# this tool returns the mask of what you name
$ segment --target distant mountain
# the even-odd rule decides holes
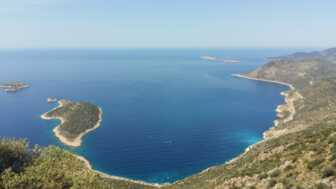
[[[322,51],[318,51],[306,53],[297,53],[287,56],[272,58],[269,63],[254,71],[244,75],[255,78],[264,79],[275,80],[283,82],[290,83],[294,85],[298,88],[302,88],[308,84],[312,84],[324,78],[336,77],[336,48],[333,48]]]
[[[297,60],[295,61],[301,60],[314,59],[318,59],[326,61],[328,61],[336,63],[336,48],[332,48],[322,51],[304,52],[298,52],[287,56],[277,57],[271,57],[270,60]]]

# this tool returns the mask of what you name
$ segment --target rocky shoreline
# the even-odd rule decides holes
[[[231,76],[241,78],[258,81],[273,83],[287,86],[291,89],[288,91],[281,92],[281,95],[285,97],[284,102],[283,104],[279,105],[276,109],[278,119],[274,120],[274,125],[268,130],[263,133],[263,138],[265,139],[259,142],[262,142],[273,137],[279,136],[287,132],[285,130],[281,130],[275,131],[274,129],[278,126],[280,122],[285,123],[289,122],[293,120],[296,113],[295,102],[296,101],[303,98],[302,96],[295,88],[292,84],[287,83],[279,81],[263,79],[256,78],[240,74],[234,74]],[[286,116],[285,117],[284,113],[288,112],[290,114]]]
[[[282,92],[281,95],[285,97],[285,103],[281,105],[278,106],[276,110],[278,119],[274,121],[274,126],[268,130],[264,132],[264,138],[269,139],[267,138],[277,137],[286,133],[287,133],[286,129],[279,130],[275,130],[280,123],[284,124],[289,122],[293,120],[296,113],[295,102],[298,100],[303,99],[303,97],[299,92],[295,90],[290,90],[292,91]],[[284,115],[287,113],[289,115]]]
[[[238,160],[243,156],[250,150],[255,146],[264,142],[275,136],[280,136],[280,134],[275,134],[273,130],[278,125],[282,118],[279,118],[279,113],[280,115],[284,110],[285,112],[284,108],[282,108],[280,111],[279,107],[284,107],[286,107],[286,111],[290,111],[290,118],[289,120],[287,116],[287,122],[291,121],[294,117],[296,113],[294,102],[297,99],[295,99],[288,95],[289,92],[293,91],[299,95],[302,98],[301,94],[296,91],[295,92],[295,87],[291,84],[283,82],[271,80],[254,78],[247,76],[239,74],[232,74],[233,77],[241,78],[246,79],[265,82],[273,83],[287,86],[291,89],[290,90],[285,92],[282,92],[281,95],[285,97],[284,102],[284,104],[279,105],[275,111],[279,112],[278,113],[278,119],[274,120],[274,125],[268,130],[266,130],[263,134],[263,140],[260,141],[254,144],[253,144],[245,149],[245,152],[234,158],[225,163],[225,164],[229,164],[234,162]],[[211,167],[203,171],[204,172],[208,171]]]

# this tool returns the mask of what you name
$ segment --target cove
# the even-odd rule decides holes
[[[0,137],[25,138],[33,145],[57,145],[87,158],[95,169],[108,174],[155,183],[173,182],[201,171],[211,166],[222,164],[243,152],[248,146],[261,140],[263,132],[272,126],[276,116],[275,108],[284,102],[280,92],[288,90],[287,86],[235,78],[230,75],[252,70],[265,63],[265,57],[278,56],[297,51],[297,49],[222,49],[218,50],[202,49],[80,49],[37,49],[33,50],[0,50],[0,81],[22,81],[31,85],[28,89],[15,93],[0,93],[0,118],[1,122]],[[63,98],[76,101],[87,101],[95,104],[102,108],[104,112],[101,127],[84,137],[81,148],[71,148],[61,144],[52,131],[59,121],[47,121],[40,119],[40,115],[54,108],[57,104],[48,104],[45,100],[49,97]],[[209,62],[199,57],[207,55],[240,60],[239,64],[225,64],[218,62]]]

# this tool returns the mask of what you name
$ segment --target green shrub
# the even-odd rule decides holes
[[[275,186],[277,182],[273,179],[270,179],[267,184],[267,187],[271,188],[271,187]]]
[[[315,185],[312,189],[330,189],[332,188],[327,185],[323,183],[319,183]]]
[[[19,172],[25,164],[29,163],[29,162],[31,158],[31,153],[27,150],[28,145],[26,141],[24,140],[23,140],[2,139],[1,141],[0,139],[0,173],[4,171],[5,169],[10,168],[15,172]]]
[[[272,171],[271,170],[270,177],[278,177],[281,173],[282,172],[278,169],[276,169]]]
[[[329,168],[325,168],[322,172],[322,178],[326,178],[332,176],[334,176],[336,172],[335,171],[333,168],[327,167]]]
[[[315,168],[320,165],[323,161],[323,159],[316,159],[314,160],[313,160],[307,163],[307,168],[311,170]]]
[[[262,173],[258,175],[258,178],[261,180],[267,178],[269,176],[265,173]]]

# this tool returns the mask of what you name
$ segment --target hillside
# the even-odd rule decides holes
[[[274,58],[271,62],[252,72],[245,74],[245,75],[253,78],[262,79],[274,80],[289,83],[295,86],[297,89],[301,89],[316,82],[326,78],[331,78],[336,77],[336,48],[319,52],[303,53],[296,53],[292,55],[281,57]]]
[[[227,164],[210,168],[200,173],[172,184],[159,187],[166,189],[232,189],[242,188],[256,189],[267,189],[271,188],[278,189],[294,188],[311,189],[329,189],[336,188],[336,79],[335,48],[320,52],[304,53],[298,53],[284,57],[278,57],[262,67],[244,75],[257,79],[274,80],[291,84],[296,88],[286,93],[288,101],[286,105],[279,108],[281,112],[276,126],[265,133],[265,140],[252,146],[243,154]],[[1,170],[0,188],[95,188],[148,189],[156,187],[133,182],[107,178],[88,169],[83,162],[70,153],[56,147],[28,149],[24,141],[2,140],[0,144],[0,154]]]
[[[28,148],[27,142],[23,140],[2,139],[0,142],[0,188],[3,189],[79,189],[110,189],[127,188],[151,189],[152,187],[119,180],[109,179],[104,178],[87,168],[84,162],[80,160],[74,155],[59,148],[51,146],[46,148],[36,147],[32,149]]]
[[[335,48],[320,52],[306,53],[299,53],[274,60],[253,72],[244,74],[245,76],[258,79],[278,81],[293,84],[296,89],[287,92],[289,98],[295,94],[300,94],[303,98],[298,98],[293,102],[296,114],[293,118],[288,121],[289,113],[284,113],[283,117],[278,120],[278,125],[269,131],[265,132],[266,139],[262,142],[255,145],[234,161],[226,165],[211,168],[207,171],[178,182],[170,188],[214,188],[218,189],[225,188],[336,188],[336,163],[335,159],[336,155],[336,142],[336,76],[335,78],[336,65],[333,61],[336,54]]]

